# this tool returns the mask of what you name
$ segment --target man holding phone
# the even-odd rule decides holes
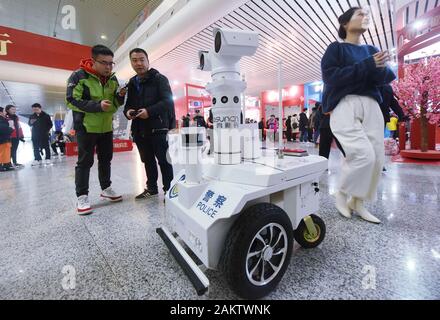
[[[139,47],[130,51],[130,58],[132,67],[137,75],[130,80],[128,86],[128,95],[125,107],[124,113],[129,120],[133,120],[131,129],[133,137],[140,154],[142,162],[144,163],[147,177],[147,184],[145,190],[135,198],[139,200],[158,195],[158,187],[157,183],[158,177],[157,160],[159,164],[162,176],[163,188],[165,192],[169,190],[171,182],[173,178],[173,168],[167,159],[168,144],[167,137],[168,131],[176,127],[176,122],[173,95],[167,78],[154,69],[150,69],[147,52]]]
[[[122,201],[122,196],[116,193],[111,187],[111,162],[113,155],[113,130],[112,126],[113,114],[117,112],[118,107],[124,103],[126,88],[118,91],[119,85],[118,80],[112,72],[114,65],[113,59],[114,55],[110,49],[101,45],[92,47],[92,59],[86,59],[81,61],[80,69],[74,72],[69,79],[66,97],[67,105],[73,112],[74,128],[77,134],[78,150],[78,160],[75,172],[76,193],[78,198],[77,211],[79,215],[92,214],[92,209],[88,198],[90,169],[93,165],[95,146],[99,162],[98,166],[100,186],[102,190],[101,197],[113,202]]]

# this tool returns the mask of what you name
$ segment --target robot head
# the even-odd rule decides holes
[[[218,54],[224,56],[233,56],[237,57],[250,56],[254,55],[258,47],[259,42],[258,39],[259,37],[257,32],[240,30],[222,29],[218,28],[214,28],[213,32],[215,40],[214,47],[214,51]]]
[[[233,64],[239,61],[241,57],[254,55],[259,45],[259,37],[258,33],[251,31],[225,29],[215,28],[213,32],[215,40],[213,52],[207,51],[199,51],[199,69],[203,71],[213,71],[213,69],[227,65]]]

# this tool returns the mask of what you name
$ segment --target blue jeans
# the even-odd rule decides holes
[[[306,130],[302,131],[301,130],[300,141],[301,142],[307,142],[308,140],[308,131]]]
[[[318,138],[320,134],[320,130],[319,129],[315,129],[314,134],[313,140],[316,145]]]

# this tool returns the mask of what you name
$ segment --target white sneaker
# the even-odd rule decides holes
[[[43,162],[41,160],[37,161],[39,160],[34,160],[31,165],[32,167],[41,166]]]
[[[347,196],[343,193],[339,191],[337,191],[334,196],[335,196],[336,201],[335,202],[335,206],[341,215],[342,215],[347,218],[351,218],[351,214],[350,209],[347,204]]]
[[[364,201],[362,200],[353,198],[348,204],[351,210],[352,210],[358,213],[361,217],[363,219],[369,222],[376,223],[374,224],[379,224],[382,222],[381,221],[369,212],[364,206]]]
[[[43,160],[45,161],[43,162],[45,166],[49,166],[53,165],[52,160],[49,159],[45,159],[47,160]]]
[[[110,187],[102,191],[101,196],[101,197],[109,200],[112,202],[117,202],[122,201],[122,196],[118,194]]]
[[[83,196],[78,197],[77,208],[77,213],[80,215],[87,215],[92,213],[93,211],[92,209],[87,195],[83,195]]]

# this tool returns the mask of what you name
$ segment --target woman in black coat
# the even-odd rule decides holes
[[[11,134],[13,130],[10,125],[3,108],[0,107],[0,171],[6,171],[13,170],[12,166],[10,162],[11,158]]]

